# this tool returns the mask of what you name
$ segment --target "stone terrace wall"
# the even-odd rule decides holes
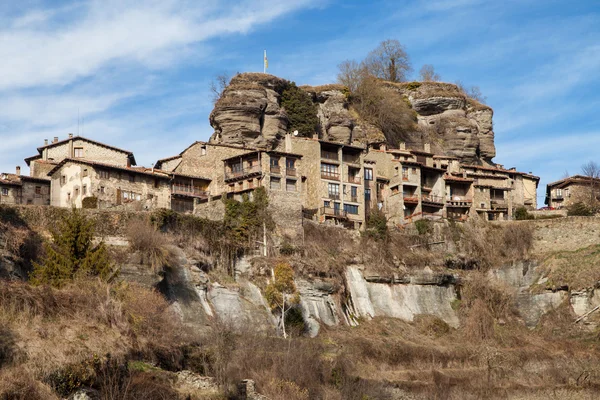
[[[595,244],[600,244],[600,217],[567,217],[566,218],[539,220],[517,221],[513,222],[519,224],[531,224],[534,228],[534,241],[533,250],[534,254],[541,254],[550,252],[565,251],[574,251]]]

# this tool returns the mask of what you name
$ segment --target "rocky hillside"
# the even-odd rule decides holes
[[[419,148],[428,141],[436,153],[458,157],[465,163],[490,163],[495,154],[493,123],[493,109],[469,98],[454,84],[431,82],[394,83],[381,81],[381,85],[400,93],[410,105],[416,117],[417,125],[413,132],[402,132],[409,146]],[[217,143],[242,144],[268,148],[275,145],[288,131],[289,121],[286,111],[281,104],[281,93],[289,84],[287,80],[270,75],[257,73],[243,73],[235,76],[216,103],[210,117],[210,122],[215,131],[210,141]],[[376,127],[363,121],[354,110],[349,100],[351,96],[347,88],[341,85],[325,85],[316,87],[303,86],[315,105],[319,123],[318,133],[320,138],[346,143],[364,143],[385,141],[385,135]]]

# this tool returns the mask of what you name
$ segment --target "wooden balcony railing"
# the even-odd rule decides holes
[[[403,195],[403,199],[404,203],[414,204],[418,204],[419,202],[419,197],[415,195]]]
[[[321,150],[321,158],[323,159],[339,161],[339,157],[337,152],[333,152]]]
[[[346,163],[360,164],[360,156],[358,155],[343,154],[342,156],[342,160]]]
[[[430,203],[441,204],[443,204],[443,200],[441,196],[440,196],[424,194],[422,196],[422,201]]]
[[[339,181],[340,180],[339,173],[333,172],[331,172],[321,171],[321,177],[322,179],[335,180]]]
[[[320,210],[320,214],[326,216],[331,216],[344,219],[347,218],[347,212],[341,209],[328,207],[321,207]]]
[[[361,177],[356,175],[354,176],[348,176],[347,181],[349,183],[360,184],[361,182]]]
[[[452,196],[446,199],[446,203],[447,207],[471,207],[472,203],[472,199],[471,197],[463,196]]]
[[[209,192],[205,191],[193,186],[189,185],[173,185],[172,190],[172,194],[187,196],[192,197],[204,198],[208,198]]]
[[[279,174],[281,173],[281,169],[279,165],[271,165],[270,168],[270,172],[272,173]]]
[[[328,196],[328,198],[334,200],[338,200],[340,199],[340,195],[339,194],[329,193]]]
[[[242,178],[255,174],[260,174],[262,168],[258,165],[255,166],[246,168],[240,170],[232,171],[226,171],[225,176],[225,180],[228,180]]]
[[[290,167],[286,168],[286,175],[289,176],[293,176],[293,177],[297,176],[297,172],[295,168],[288,168]]]

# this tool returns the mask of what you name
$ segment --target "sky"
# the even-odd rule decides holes
[[[431,63],[444,81],[479,86],[493,110],[497,155],[494,161],[541,177],[538,201],[543,203],[545,183],[580,172],[582,163],[592,160],[600,162],[600,1],[596,0],[370,0],[244,0],[240,1],[196,0],[24,0],[0,1],[0,171],[11,172],[48,139],[74,133],[133,151],[139,165],[149,166],[159,159],[179,153],[195,140],[207,140],[213,132],[208,120],[213,105],[209,85],[218,73],[262,72],[263,49],[268,50],[269,73],[303,84],[317,85],[335,82],[339,63],[348,59],[361,60],[384,39],[398,39],[406,48],[414,69],[414,78],[422,65]]]

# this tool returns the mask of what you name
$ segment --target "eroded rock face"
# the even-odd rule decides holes
[[[253,146],[263,148],[272,147],[278,140],[284,136],[287,130],[288,120],[284,111],[279,105],[281,91],[287,82],[277,77],[265,74],[248,74],[240,74],[233,78],[221,97],[217,102],[209,118],[211,125],[215,130],[210,142]]]
[[[312,96],[314,102],[318,105],[318,115],[322,131],[321,135],[324,139],[344,143],[351,143],[353,139],[353,130],[355,125],[355,121],[350,114],[348,107],[347,89],[341,85],[325,85],[327,86],[313,87],[306,86],[302,88]]]

